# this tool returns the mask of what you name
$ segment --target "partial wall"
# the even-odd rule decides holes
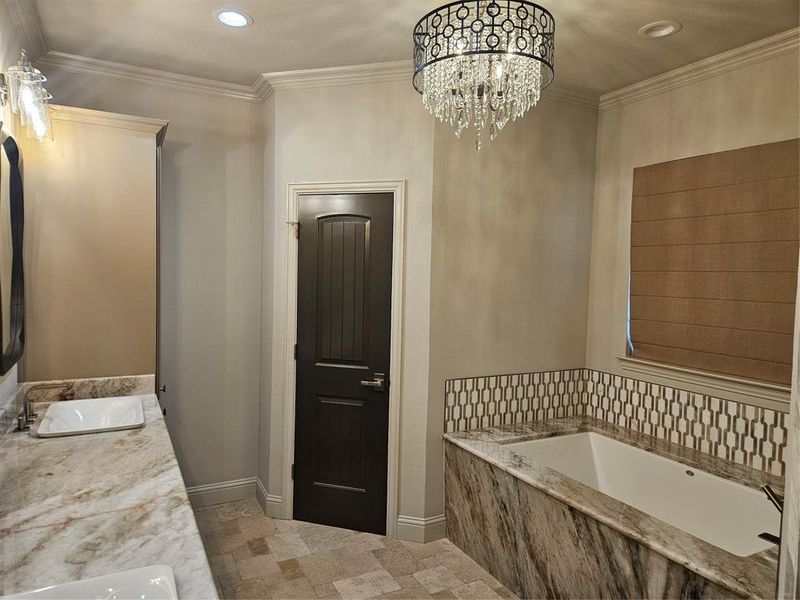
[[[271,376],[268,387],[262,388],[262,420],[270,429],[262,438],[269,446],[261,449],[261,460],[267,463],[266,494],[276,514],[288,515],[284,491],[285,409],[287,314],[287,237],[292,231],[287,222],[287,184],[402,179],[406,180],[405,251],[402,380],[392,384],[401,388],[399,515],[417,522],[444,507],[429,508],[421,491],[431,485],[426,479],[426,466],[440,447],[432,448],[428,442],[429,428],[437,426],[428,421],[428,346],[429,342],[431,211],[433,168],[433,122],[406,78],[400,80],[371,83],[279,89],[273,94],[274,185],[263,209],[273,228],[265,233],[265,249],[270,235],[273,245],[271,280],[264,279],[263,290],[265,306],[270,295],[272,303],[272,326],[263,333],[263,348],[271,353]]]
[[[522,119],[508,124],[493,142],[485,142],[480,154],[475,151],[471,128],[458,140],[449,125],[437,124],[435,133],[433,227],[431,278],[431,343],[428,421],[430,425],[428,474],[427,505],[441,507],[443,499],[442,426],[445,380],[477,374],[581,368],[585,361],[587,305],[597,114],[594,108],[545,99]]]
[[[167,409],[166,420],[186,484],[191,487],[252,478],[257,471],[258,423],[260,378],[262,201],[264,134],[261,104],[91,72],[76,72],[62,68],[44,67],[50,90],[60,104],[169,120],[163,148],[159,228],[161,325],[159,359],[159,381],[167,390],[159,396]]]
[[[625,356],[633,171],[637,167],[744,147],[796,138],[800,132],[800,54],[798,50],[798,32],[794,31],[742,48],[603,97],[599,115],[588,318],[587,368],[623,375],[623,362],[617,358]],[[683,381],[688,390],[758,403],[758,399],[737,397],[714,387]],[[675,380],[650,374],[641,377],[658,383],[675,384]]]

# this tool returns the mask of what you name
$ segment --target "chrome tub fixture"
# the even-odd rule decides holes
[[[52,130],[49,115],[49,101],[52,97],[42,85],[46,81],[46,77],[37,69],[32,66],[25,50],[21,50],[19,64],[8,68],[5,74],[0,74],[0,108],[9,102],[13,113],[19,115],[21,125],[26,128],[27,137],[43,141],[52,140]]]
[[[437,118],[453,126],[458,137],[470,126],[476,129],[475,146],[480,151],[485,130],[493,140],[507,123],[522,116],[539,101],[541,92],[554,80],[554,50],[555,22],[551,13],[539,5],[525,0],[460,0],[442,6],[428,13],[416,25],[413,32],[414,54],[414,87],[422,96],[424,105]]]

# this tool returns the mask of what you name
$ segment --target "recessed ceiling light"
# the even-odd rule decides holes
[[[228,8],[214,10],[214,17],[221,23],[229,27],[240,28],[247,27],[253,23],[253,19],[248,15],[236,9]]]
[[[661,20],[646,25],[639,29],[639,35],[646,37],[657,38],[670,36],[679,32],[682,28],[682,24],[678,22],[669,20]]]

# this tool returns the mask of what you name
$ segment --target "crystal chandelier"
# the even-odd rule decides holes
[[[415,89],[422,94],[423,103],[435,117],[453,126],[458,137],[471,125],[476,131],[475,147],[480,151],[483,134],[487,129],[492,141],[507,123],[520,117],[539,100],[541,91],[553,81],[555,20],[547,10],[527,0],[460,0],[445,5],[430,12],[416,24],[413,35],[415,68],[413,81]]]
[[[52,140],[52,134],[48,102],[52,97],[42,85],[47,79],[40,71],[32,66],[25,50],[22,50],[19,62],[16,66],[9,67],[4,76],[0,72],[0,107],[9,99],[13,113],[19,115],[21,125],[27,129],[28,137],[43,141]]]

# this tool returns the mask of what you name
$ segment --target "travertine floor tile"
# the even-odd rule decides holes
[[[290,559],[279,562],[278,565],[284,578],[288,580],[306,576],[305,575],[298,560],[299,559]]]
[[[265,538],[261,537],[262,538],[254,538],[247,541],[247,546],[250,552],[254,556],[268,554],[270,551]]]
[[[274,557],[270,555],[260,555],[245,559],[237,563],[237,567],[240,575],[243,580],[259,577],[263,578],[268,577],[273,578],[280,573],[280,569]]]
[[[343,599],[352,600],[360,600],[374,598],[386,593],[399,590],[401,586],[397,582],[385,569],[333,582],[333,584]]]
[[[317,598],[321,600],[338,600],[342,598],[332,583],[328,583],[319,586],[315,586],[314,589]]]
[[[305,556],[312,553],[303,539],[298,533],[281,533],[266,538],[270,550],[276,560],[280,561]]]
[[[463,582],[457,577],[445,566],[439,566],[414,573],[414,576],[425,589],[431,594],[462,585]]]
[[[394,600],[452,600],[456,598],[464,600],[506,598],[512,600],[516,597],[469,557],[446,539],[422,545],[376,535],[297,521],[274,520],[265,516],[254,499],[197,509],[196,519],[204,541],[213,575],[223,598],[270,599],[290,599],[294,598],[356,600],[364,598],[382,598]]]
[[[305,577],[288,580],[269,587],[269,591],[270,597],[276,600],[287,600],[298,599],[303,600],[312,599],[316,597],[313,587]]]
[[[437,541],[424,544],[406,541],[402,541],[403,546],[418,560],[440,554],[446,551]]]
[[[386,548],[374,550],[372,553],[383,566],[388,571],[394,576],[410,575],[423,568],[403,546],[395,548]]]
[[[344,547],[331,552],[336,561],[348,576],[354,576],[383,569],[384,568],[372,552],[356,552],[350,547]]]
[[[500,596],[484,581],[476,581],[451,589],[452,593],[460,600],[499,600]]]
[[[248,518],[239,518],[236,522],[241,533],[249,539],[256,537],[264,537],[276,534],[278,530],[275,524],[271,518],[265,516],[257,517]]]
[[[419,583],[414,577],[410,575],[397,577],[396,580],[402,589],[384,594],[380,597],[389,600],[429,600],[433,598]]]
[[[342,579],[348,576],[342,567],[331,552],[322,552],[301,557],[297,559],[302,571],[313,586],[330,583],[337,579]]]
[[[226,599],[241,600],[246,600],[265,599],[270,598],[268,589],[265,583],[262,579],[257,578],[240,582],[229,587],[223,586],[221,591]]]

